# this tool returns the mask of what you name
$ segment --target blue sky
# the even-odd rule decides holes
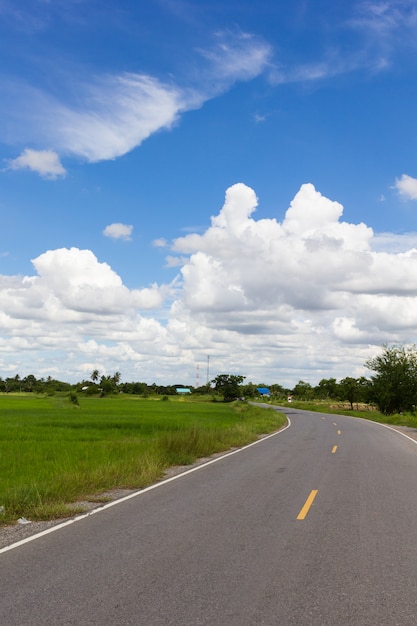
[[[417,0],[336,2],[299,0],[290,3],[278,0],[238,1],[128,0],[0,0],[1,107],[0,113],[0,376],[36,374],[77,382],[98,368],[103,374],[120,370],[125,381],[205,383],[208,355],[213,374],[240,373],[252,381],[293,386],[300,378],[315,384],[322,378],[368,374],[362,364],[385,343],[415,343],[417,331],[417,134],[416,130]]]

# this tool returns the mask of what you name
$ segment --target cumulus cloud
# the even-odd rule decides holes
[[[104,228],[103,233],[106,237],[117,239],[130,240],[133,229],[133,225],[128,225],[121,223],[112,223]]]
[[[28,169],[37,173],[42,177],[48,179],[54,179],[65,176],[66,171],[61,162],[58,154],[52,150],[34,150],[27,147],[19,157],[7,161],[7,169],[13,170]]]
[[[395,233],[377,233],[372,240],[371,245],[373,250],[381,252],[390,252],[394,253],[403,252],[417,247],[417,232],[412,232],[399,234]]]
[[[33,276],[0,276],[0,362],[4,371],[25,363],[32,370],[45,372],[46,366],[61,369],[61,376],[76,379],[87,363],[100,362],[107,371],[122,370],[125,379],[173,382],[180,376],[193,385],[196,365],[211,354],[212,376],[222,372],[241,373],[255,382],[278,382],[292,387],[300,378],[316,383],[322,378],[367,374],[362,364],[386,342],[414,342],[417,330],[417,252],[412,235],[401,239],[401,250],[396,250],[387,234],[379,239],[365,223],[352,224],[343,220],[343,205],[322,195],[312,184],[302,185],[280,222],[275,217],[256,219],[257,197],[255,191],[240,182],[226,190],[224,205],[203,234],[191,233],[172,241],[170,267],[179,267],[178,277],[169,285],[152,285],[139,289],[129,289],[107,263],[99,261],[92,251],[73,248],[47,251],[33,260]]]
[[[348,371],[350,359],[359,361],[370,348],[386,341],[413,338],[409,322],[417,311],[417,252],[412,249],[402,253],[376,252],[373,248],[374,231],[364,224],[350,224],[342,221],[343,209],[341,204],[325,198],[310,184],[303,185],[288,209],[282,224],[273,219],[256,220],[252,217],[258,202],[254,191],[242,184],[236,184],[226,192],[225,204],[219,214],[213,217],[211,226],[202,236],[193,234],[174,240],[173,249],[178,253],[189,253],[189,262],[182,267],[183,287],[179,309],[190,319],[217,332],[225,332],[236,351],[236,341],[256,350],[258,341],[269,355],[285,354],[289,363],[309,363],[319,371]]]
[[[348,277],[362,274],[364,263],[369,263],[368,252],[372,230],[363,224],[353,225],[339,221],[343,209],[341,205],[322,196],[311,184],[303,185],[291,204],[282,223],[272,219],[254,220],[251,216],[257,205],[255,192],[242,184],[236,184],[227,191],[225,203],[220,213],[212,219],[212,225],[204,235],[191,235],[175,240],[174,251],[191,253],[190,262],[181,269],[184,280],[184,300],[191,309],[210,311],[233,311],[237,306],[243,310],[257,311],[261,301],[265,313],[268,308],[275,312],[277,305],[292,306],[296,309],[331,309],[336,296],[334,292],[341,292]],[[239,319],[235,327],[239,329]]]
[[[30,337],[30,341],[36,342],[37,333],[41,332],[43,342],[47,336],[51,344],[56,341],[58,345],[65,336],[81,337],[86,334],[109,337],[116,333],[121,320],[137,318],[140,327],[140,312],[159,308],[163,301],[166,288],[155,285],[142,289],[130,290],[124,286],[121,279],[110,267],[107,263],[100,263],[91,251],[74,248],[64,249],[46,251],[32,262],[37,275],[21,277],[0,277],[0,301],[2,310],[1,333],[10,332],[14,335]]]
[[[417,200],[417,179],[407,175],[408,174],[403,174],[400,179],[396,179],[394,187],[402,197],[408,200]]]

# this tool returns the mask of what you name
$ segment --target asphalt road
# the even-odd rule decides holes
[[[215,626],[277,625],[282,626],[417,626],[417,445],[398,433],[367,421],[287,409],[291,427],[246,449],[45,536],[0,554],[0,626],[132,625]]]

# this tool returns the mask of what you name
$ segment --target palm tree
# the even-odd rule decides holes
[[[96,383],[98,381],[99,377],[99,372],[96,368],[92,373],[91,376],[91,380]]]

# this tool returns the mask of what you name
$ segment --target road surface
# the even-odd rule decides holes
[[[8,626],[163,625],[178,626],[327,626],[417,626],[417,445],[400,434],[373,423],[351,418],[286,409],[292,426],[252,446],[26,544],[0,553],[0,626]]]

